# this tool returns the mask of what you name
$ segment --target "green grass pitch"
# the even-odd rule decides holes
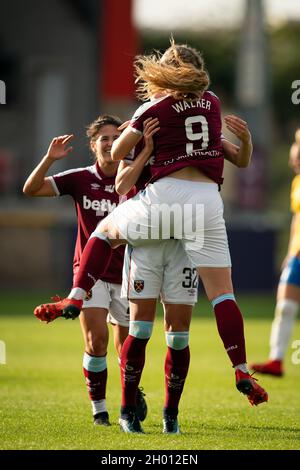
[[[144,424],[145,435],[126,435],[121,433],[117,424],[120,400],[120,384],[117,358],[111,342],[109,347],[108,362],[109,373],[107,399],[112,424],[111,428],[93,427],[90,405],[81,369],[83,346],[79,321],[67,321],[60,319],[48,325],[38,322],[31,313],[34,305],[46,300],[46,296],[1,296],[0,339],[6,343],[7,363],[0,365],[0,423],[0,449],[95,449],[99,450],[138,449],[189,450],[216,449],[300,449],[300,402],[299,398],[300,382],[300,366],[291,363],[292,347],[288,351],[286,363],[286,376],[282,379],[259,376],[259,380],[269,393],[269,403],[254,407],[250,406],[247,399],[235,389],[234,374],[217,333],[215,322],[209,304],[203,300],[196,308],[191,329],[191,363],[188,377],[181,402],[179,418],[182,434],[173,436],[162,435],[161,415],[164,393],[163,363],[166,349],[161,314],[157,319],[152,338],[147,349],[146,365],[141,383],[146,393],[149,412]],[[273,296],[241,296],[239,300],[244,313],[248,355],[248,360],[259,360],[267,357],[269,332],[274,306]],[[300,339],[299,322],[293,333],[293,340]]]

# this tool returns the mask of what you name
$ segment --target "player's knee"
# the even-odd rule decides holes
[[[90,354],[96,356],[102,356],[106,354],[107,352],[108,339],[107,337],[97,336],[90,336],[87,338],[86,345],[86,351]]]
[[[136,337],[134,338],[143,339],[149,339],[151,336],[153,328],[153,322],[149,321],[130,321],[129,331],[129,335]]]
[[[182,350],[186,348],[189,344],[189,331],[184,331],[178,332],[180,331],[172,332],[167,332],[165,333],[167,346],[173,349],[178,350]]]
[[[176,331],[181,332],[188,331],[190,327],[191,317],[192,317],[193,305],[183,304],[179,304],[165,303],[165,331],[169,331],[172,332]]]
[[[175,331],[184,332],[189,330],[190,326],[191,317],[190,314],[188,314],[181,318],[178,315],[175,319],[174,317],[171,319],[166,316],[165,321],[165,331],[168,332],[174,332],[175,329]]]
[[[115,347],[117,351],[121,351],[122,345],[123,347],[124,342],[127,337],[129,332],[129,328],[127,327],[122,326],[118,325],[113,326],[114,340]]]

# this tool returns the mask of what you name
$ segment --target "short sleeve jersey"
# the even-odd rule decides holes
[[[193,101],[175,99],[169,95],[147,102],[140,106],[132,118],[130,124],[132,131],[141,134],[143,133],[143,122],[148,118],[158,118],[160,129],[153,137],[154,145],[153,158],[150,165],[152,182],[186,166],[195,166],[219,185],[224,181],[222,177],[224,162],[223,149],[221,139],[221,114],[219,98],[213,93],[206,90],[201,98]]]
[[[119,204],[119,196],[115,190],[115,176],[111,177],[105,176],[97,163],[92,166],[69,170],[49,177],[55,191],[58,196],[69,195],[73,198],[76,210],[78,227],[73,263],[73,272],[76,273],[79,267],[80,259],[84,248],[90,235],[95,229],[98,223],[110,213]],[[121,284],[122,280],[122,272],[124,253],[124,247],[122,246],[113,251],[112,259],[105,273],[101,279],[106,282]]]
[[[298,176],[295,176],[292,182],[291,189],[290,201],[291,211],[294,213],[300,212],[300,175],[296,175]]]
[[[292,182],[291,188],[290,203],[291,211],[295,214],[300,214],[300,175],[297,175]],[[293,232],[293,236],[290,243],[289,250],[289,256],[299,256],[300,246],[300,222],[297,216],[294,223],[295,223]]]

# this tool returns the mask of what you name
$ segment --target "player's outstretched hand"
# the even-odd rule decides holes
[[[160,129],[159,124],[159,122],[157,118],[151,119],[153,118],[147,118],[143,123],[144,128],[143,135],[144,139],[145,147],[151,153],[153,149],[153,135]]]
[[[247,123],[247,122],[238,117],[234,115],[229,115],[224,117],[227,129],[235,135],[240,140],[245,143],[250,143],[251,141],[251,134],[248,128]]]
[[[68,145],[74,137],[74,135],[62,135],[64,136],[59,136],[54,138],[51,142],[46,155],[48,159],[57,160],[64,158],[73,150],[73,147],[68,147]]]

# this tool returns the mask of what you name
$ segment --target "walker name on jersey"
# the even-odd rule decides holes
[[[210,110],[211,106],[211,102],[203,98],[195,101],[192,101],[188,102],[184,100],[172,105],[172,108],[178,113],[185,111],[186,109],[195,108],[200,108]]]
[[[89,210],[87,209],[91,209],[95,211],[104,213],[106,212],[110,213],[111,212],[116,208],[117,204],[108,199],[94,200],[90,200],[85,194],[83,197],[83,208]]]

